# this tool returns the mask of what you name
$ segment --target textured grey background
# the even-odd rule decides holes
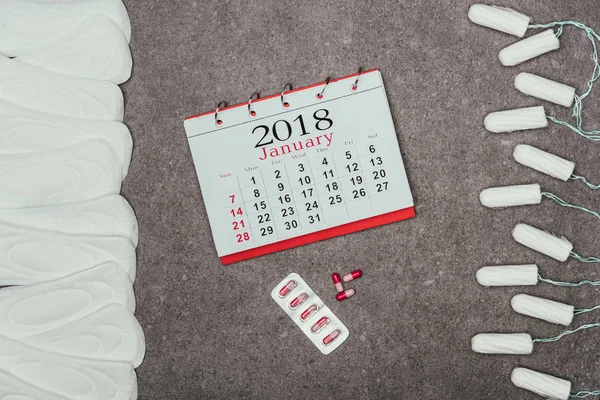
[[[509,304],[511,296],[522,291],[585,307],[600,303],[597,288],[567,289],[544,285],[529,288],[485,289],[477,285],[473,274],[484,264],[537,262],[545,276],[564,280],[600,277],[599,268],[574,262],[560,264],[514,243],[510,229],[520,220],[567,236],[583,255],[600,255],[597,237],[600,225],[589,215],[562,208],[547,199],[541,205],[497,211],[485,209],[478,203],[478,191],[489,186],[535,182],[569,201],[599,209],[598,195],[577,182],[563,183],[518,165],[510,156],[516,143],[533,144],[577,162],[577,171],[600,182],[598,146],[559,126],[525,133],[493,135],[485,131],[481,120],[491,111],[539,104],[512,88],[513,77],[520,71],[538,73],[582,89],[592,70],[590,43],[582,33],[569,27],[561,39],[561,50],[511,69],[500,66],[496,53],[517,38],[471,24],[467,19],[468,1],[247,1],[128,0],[133,27],[134,76],[123,88],[127,99],[126,121],[134,136],[135,150],[130,174],[123,189],[136,211],[140,222],[139,275],[136,285],[139,318],[147,336],[148,356],[138,372],[141,399],[303,399],[390,398],[411,399],[534,399],[538,397],[513,387],[508,376],[518,364],[568,378],[577,389],[600,388],[599,330],[590,330],[554,344],[536,345],[533,356],[483,356],[470,352],[470,336],[484,331],[529,332],[535,336],[554,336],[562,328],[515,314]],[[381,68],[417,206],[418,218],[223,267],[218,260],[182,124],[184,117],[213,109],[218,101],[243,102],[257,89],[264,95],[277,92],[289,81],[296,87],[355,72],[358,66]],[[268,295],[281,278],[293,271],[300,273],[349,328],[352,334],[345,344],[329,356],[322,356]],[[503,0],[502,4],[520,10],[541,23],[570,18],[600,28],[600,9],[596,0],[571,2]],[[347,271],[358,266],[366,272],[364,278],[355,282],[356,297],[337,304],[329,277],[332,271]],[[600,126],[597,95],[591,96],[584,111],[590,126]],[[545,103],[548,113],[568,119],[568,110]],[[576,318],[581,323],[600,320],[599,312]]]

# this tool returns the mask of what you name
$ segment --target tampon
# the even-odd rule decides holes
[[[572,175],[575,167],[574,163],[555,155],[541,150],[532,146],[521,144],[515,147],[513,154],[514,159],[521,164],[561,180],[568,181]]]
[[[483,286],[525,286],[536,285],[538,282],[538,267],[534,264],[527,265],[514,265],[492,266],[487,266],[483,267],[477,271],[476,276],[477,282]]]
[[[87,20],[77,28],[70,32],[65,36],[44,46],[15,58],[17,61],[58,73],[83,78],[109,81],[119,84],[128,80],[131,74],[132,66],[132,58],[129,45],[123,33],[111,19],[103,15],[96,15]]]
[[[481,4],[474,4],[469,8],[468,17],[473,23],[503,32],[519,37],[523,37],[528,27],[531,18],[510,8],[506,8]]]
[[[546,53],[557,49],[560,47],[560,43],[553,30],[549,28],[548,30],[519,41],[507,47],[500,51],[498,57],[501,63],[505,66],[513,66],[534,58]]]
[[[546,398],[561,400],[566,400],[570,399],[571,385],[569,381],[528,369],[524,368],[515,368],[511,375],[511,379],[514,385],[518,387],[535,393]]]
[[[524,205],[540,204],[542,199],[540,184],[528,184],[526,185],[517,185],[501,187],[490,188],[483,190],[480,194],[480,200],[483,205],[490,208],[497,208]]]
[[[548,126],[548,121],[546,117],[545,111],[543,106],[536,106],[534,107],[522,108],[489,113],[485,118],[484,121],[485,128],[489,131],[494,133],[509,132],[532,129],[543,128]]]
[[[573,246],[567,239],[558,237],[529,225],[521,223],[516,225],[512,233],[514,239],[519,243],[534,250],[547,255],[559,261],[566,261],[570,254]]]
[[[554,301],[524,294],[518,294],[513,297],[511,301],[511,306],[517,313],[544,320],[551,323],[569,326],[573,320],[574,314],[574,306],[569,305]]]
[[[0,5],[0,53],[10,57],[18,56],[59,39],[87,20],[91,16],[100,14],[108,17],[116,23],[129,42],[131,35],[131,28],[129,16],[122,0],[87,0],[83,1],[71,0],[52,1],[48,0],[1,0]]]
[[[48,71],[0,56],[0,99],[20,106],[42,112],[68,117],[75,118],[122,121],[124,112],[124,98],[119,86],[111,82],[79,78]]]
[[[471,341],[472,350],[478,353],[487,354],[531,354],[533,350],[533,342],[531,337],[529,334],[521,333],[501,334],[497,333],[482,333],[473,337]]]
[[[516,76],[514,84],[515,88],[525,94],[560,105],[567,107],[571,107],[575,94],[575,88],[555,81],[551,80],[529,73],[522,72]]]

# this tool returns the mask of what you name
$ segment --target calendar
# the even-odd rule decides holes
[[[371,70],[365,72],[270,96],[188,118],[184,124],[218,254],[223,265],[345,234],[415,217],[414,205],[380,71]]]

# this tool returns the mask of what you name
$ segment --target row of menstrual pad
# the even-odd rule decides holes
[[[122,182],[128,174],[133,145],[130,132],[124,124],[124,97],[119,85],[131,78],[132,58],[129,46],[131,28],[128,13],[121,0],[3,0],[0,4],[0,288],[0,367],[0,397],[42,400],[132,400],[138,397],[136,369],[142,362],[146,351],[144,334],[136,317],[133,285],[136,274],[137,219],[131,206],[120,194]]]

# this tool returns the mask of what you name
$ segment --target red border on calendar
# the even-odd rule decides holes
[[[259,247],[254,248],[237,253],[221,257],[222,264],[227,265],[257,257],[324,240],[392,223],[413,218],[416,216],[414,206],[396,211],[333,227],[320,231],[288,239],[282,241]]]

